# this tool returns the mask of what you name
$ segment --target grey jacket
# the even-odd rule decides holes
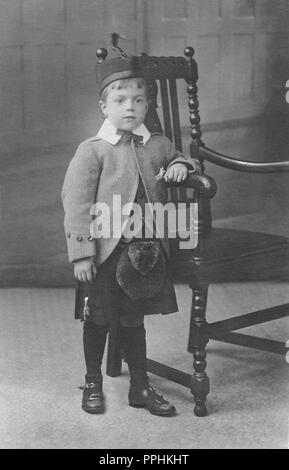
[[[167,199],[167,190],[164,181],[155,179],[161,167],[167,168],[173,164],[181,162],[189,165],[191,169],[196,170],[197,166],[196,161],[177,152],[169,139],[161,135],[152,135],[144,146],[136,146],[129,142],[120,142],[115,145],[97,137],[90,138],[81,143],[69,165],[65,178],[62,193],[62,198],[65,214],[64,224],[67,243],[69,260],[73,262],[86,257],[95,257],[97,266],[105,261],[115,248],[120,238],[99,238],[92,239],[90,229],[94,216],[90,214],[91,208],[95,202],[105,202],[112,210],[113,195],[121,195],[122,206],[135,200],[139,179],[141,177],[144,185],[148,202],[154,203],[159,202],[165,204]],[[162,243],[168,255],[169,253],[168,240],[163,238]]]

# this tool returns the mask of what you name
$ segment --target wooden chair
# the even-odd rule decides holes
[[[191,196],[186,200],[198,203],[198,222],[195,228],[198,235],[198,246],[193,250],[174,250],[173,255],[174,276],[177,281],[187,282],[192,290],[192,301],[188,348],[194,359],[193,363],[194,371],[191,375],[152,360],[147,359],[148,371],[189,388],[194,396],[196,404],[194,410],[197,416],[207,415],[206,398],[209,392],[209,379],[206,373],[206,346],[210,339],[284,355],[287,351],[284,343],[237,333],[239,329],[281,318],[289,315],[289,304],[281,305],[213,323],[206,322],[206,307],[209,284],[213,282],[240,281],[254,280],[253,266],[260,266],[266,258],[266,268],[258,271],[264,273],[263,279],[282,279],[282,271],[289,260],[289,240],[283,237],[239,230],[212,229],[210,200],[216,193],[216,185],[213,179],[204,174],[199,176],[191,175],[186,182],[178,185],[170,185],[170,191],[180,190],[182,197],[189,192],[184,188],[191,188]],[[142,54],[141,59],[143,76],[147,80],[151,96],[151,102],[146,124],[151,131],[163,129],[157,111],[157,94],[159,88],[162,102],[164,132],[169,139],[173,140],[177,149],[182,151],[182,141],[176,80],[185,80],[187,87],[191,141],[190,150],[191,156],[200,160],[203,170],[205,160],[232,170],[261,173],[289,171],[289,162],[259,163],[238,160],[211,150],[202,142],[201,137],[197,82],[198,73],[193,47],[186,47],[184,51],[185,57],[152,57]],[[114,377],[121,373],[122,356],[118,339],[118,323],[111,326],[109,338],[107,362],[107,375]],[[101,58],[102,49],[98,53]]]

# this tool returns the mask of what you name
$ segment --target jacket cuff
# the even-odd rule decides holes
[[[70,262],[73,262],[83,258],[88,258],[96,256],[96,248],[95,241],[89,234],[85,234],[72,232],[66,232],[66,236],[68,251],[68,257]]]
[[[178,157],[172,161],[168,166],[168,168],[172,167],[174,164],[179,163],[186,164],[184,165],[188,166],[190,171],[197,172],[197,171],[199,168],[199,164],[198,160],[195,160],[189,157],[185,158],[186,157]]]

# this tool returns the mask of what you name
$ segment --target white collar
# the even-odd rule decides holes
[[[100,138],[104,140],[113,145],[116,145],[119,141],[121,139],[121,135],[117,134],[117,129],[112,125],[108,119],[105,119],[96,137]],[[141,124],[140,126],[133,130],[133,134],[134,133],[143,137],[143,144],[145,145],[148,141],[150,139],[151,135],[147,128],[144,124]]]

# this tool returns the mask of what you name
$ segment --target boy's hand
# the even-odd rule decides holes
[[[187,178],[188,174],[188,169],[186,165],[182,163],[175,163],[169,168],[164,176],[165,181],[168,182],[177,182],[179,183],[183,181]]]
[[[77,280],[84,282],[92,282],[96,277],[97,273],[97,269],[95,263],[94,258],[88,258],[74,262],[74,275]]]

